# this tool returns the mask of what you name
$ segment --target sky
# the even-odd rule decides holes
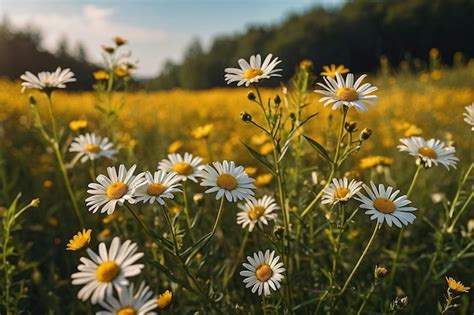
[[[300,13],[317,5],[328,7],[339,6],[343,0],[191,0],[99,0],[93,1],[71,0],[0,0],[0,11],[2,16],[7,18],[14,27],[20,28],[31,26],[39,29],[42,34],[44,48],[53,51],[57,48],[60,39],[67,37],[70,47],[74,49],[79,41],[84,45],[88,58],[94,62],[101,63],[101,44],[112,44],[111,38],[118,35],[128,40],[129,44],[127,49],[132,51],[132,61],[138,61],[137,76],[148,77],[157,75],[166,60],[179,61],[190,42],[197,37],[206,48],[216,35],[241,33],[250,25],[271,25],[282,21],[289,13]]]

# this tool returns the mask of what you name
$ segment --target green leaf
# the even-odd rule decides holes
[[[247,149],[254,158],[259,162],[268,170],[273,174],[275,174],[272,164],[267,160],[265,156],[261,154],[248,145],[243,142],[242,143]]]
[[[333,163],[329,155],[324,147],[315,140],[305,135],[303,135],[304,137],[308,142],[318,153],[318,154],[330,163],[332,164]]]

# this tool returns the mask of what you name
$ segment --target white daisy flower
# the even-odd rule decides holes
[[[136,293],[134,291],[134,284],[132,284],[118,293],[118,299],[109,294],[104,301],[98,303],[107,310],[97,312],[96,315],[156,315],[157,313],[151,311],[157,308],[156,297],[153,296],[153,293],[146,284],[142,281]]]
[[[270,289],[277,291],[281,286],[280,281],[284,278],[283,273],[285,269],[282,262],[279,262],[280,258],[279,256],[275,256],[275,251],[266,250],[265,254],[261,251],[253,253],[253,258],[248,255],[247,259],[249,263],[242,263],[246,270],[241,271],[240,275],[244,277],[243,283],[245,283],[247,288],[252,287],[252,293],[256,292],[260,296],[263,292],[265,296],[270,295]]]
[[[106,295],[111,295],[114,287],[119,292],[130,283],[127,278],[140,274],[144,264],[136,264],[134,263],[144,255],[140,252],[136,253],[137,249],[137,244],[127,240],[122,245],[119,238],[115,237],[112,241],[108,252],[105,243],[100,243],[98,248],[99,252],[98,256],[95,252],[88,248],[87,253],[91,259],[82,256],[80,259],[81,263],[78,267],[78,272],[71,275],[73,285],[84,285],[78,293],[78,298],[84,302],[91,297],[91,303],[103,302]]]
[[[368,195],[366,196],[359,192],[358,195],[355,199],[361,202],[360,208],[368,210],[364,213],[371,215],[370,219],[375,221],[375,218],[380,225],[385,220],[387,224],[391,227],[392,223],[400,228],[404,225],[411,224],[417,218],[411,212],[418,210],[416,208],[407,206],[412,202],[407,199],[407,195],[404,195],[397,197],[400,192],[400,189],[393,192],[394,188],[389,186],[387,189],[381,183],[378,187],[371,181],[371,188],[364,184],[363,186]]]
[[[158,168],[159,169],[166,172],[173,172],[177,173],[182,181],[191,180],[197,183],[197,176],[199,172],[202,168],[201,161],[202,163],[202,158],[191,154],[186,152],[183,157],[181,154],[169,154],[168,159],[164,159],[159,163]]]
[[[349,184],[347,177],[342,178],[344,179],[333,179],[331,184],[326,187],[323,191],[322,204],[331,204],[333,205],[339,202],[345,202],[352,198],[361,188],[362,182],[357,181],[353,179]]]
[[[468,124],[472,126],[471,130],[474,131],[474,103],[472,103],[472,104],[465,107],[466,112],[464,114],[463,112],[464,120],[467,124]]]
[[[145,177],[145,182],[140,186],[136,189],[135,193],[136,201],[145,203],[148,202],[151,204],[155,202],[155,201],[162,205],[165,205],[165,198],[171,199],[175,198],[173,194],[182,191],[178,188],[182,185],[179,183],[181,179],[179,175],[173,172],[172,173],[168,173],[161,171],[157,171],[153,174],[147,171],[144,175]]]
[[[199,176],[202,177],[201,186],[209,186],[211,187],[204,192],[208,193],[212,193],[216,192],[216,199],[218,200],[224,197],[230,202],[234,202],[238,200],[244,200],[253,198],[255,186],[253,185],[254,179],[249,177],[242,166],[236,166],[234,162],[222,161],[224,162],[212,162],[213,166],[209,165],[209,164],[204,167]]]
[[[97,176],[97,183],[91,183],[87,186],[90,188],[87,192],[92,195],[85,200],[88,208],[94,213],[101,207],[101,213],[113,214],[114,210],[117,205],[121,206],[126,202],[135,203],[134,195],[135,191],[144,181],[143,177],[145,173],[141,173],[136,176],[133,174],[136,168],[135,164],[127,171],[124,165],[120,165],[119,168],[118,175],[115,167],[108,167],[107,172],[109,176],[101,175]]]
[[[282,76],[276,72],[280,72],[283,69],[274,69],[281,61],[277,57],[272,60],[273,54],[268,54],[262,64],[260,54],[250,56],[250,63],[243,59],[239,59],[238,61],[240,68],[225,68],[225,80],[229,84],[233,82],[238,82],[237,86],[240,86],[244,84],[248,87],[251,83],[255,83],[263,79],[267,79],[273,76]]]
[[[21,83],[22,87],[22,93],[26,89],[35,89],[42,90],[46,92],[49,92],[55,89],[61,89],[66,88],[66,83],[75,82],[74,73],[70,69],[66,69],[62,70],[59,66],[54,72],[45,71],[43,72],[39,72],[37,76],[28,71],[20,77],[24,82]]]
[[[87,133],[84,135],[80,135],[74,138],[69,148],[69,152],[77,152],[77,154],[73,160],[75,165],[75,161],[80,159],[83,164],[88,160],[95,160],[101,157],[105,157],[111,159],[118,152],[113,147],[115,146],[111,143],[107,137],[103,138],[93,133]]]
[[[265,197],[255,200],[245,200],[245,204],[238,204],[238,207],[243,210],[237,214],[237,224],[242,225],[243,230],[248,226],[249,231],[251,233],[257,223],[259,227],[263,227],[263,225],[267,225],[270,220],[276,221],[278,215],[272,211],[279,209],[274,198],[270,196],[263,196]]]
[[[421,162],[427,167],[437,166],[438,164],[442,164],[449,170],[450,165],[451,166],[456,169],[456,164],[459,159],[453,155],[456,151],[454,147],[450,146],[445,146],[445,143],[439,140],[435,139],[426,140],[421,137],[412,137],[400,139],[403,145],[397,145],[400,152],[407,152],[411,155],[417,157],[417,165]]]
[[[367,112],[368,110],[367,104],[375,107],[374,101],[378,100],[377,96],[371,94],[379,89],[369,83],[361,84],[366,75],[361,76],[354,82],[354,76],[352,73],[348,73],[345,80],[340,73],[336,73],[336,80],[329,76],[323,77],[326,84],[318,83],[324,90],[315,90],[315,92],[324,95],[319,101],[324,102],[324,106],[332,104],[332,109],[336,110],[342,106],[355,107],[357,111]]]

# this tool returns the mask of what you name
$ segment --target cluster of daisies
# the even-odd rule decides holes
[[[202,158],[187,153],[183,154],[169,154],[167,158],[158,163],[158,170],[153,173],[147,171],[135,174],[136,164],[128,169],[123,165],[118,166],[118,170],[114,167],[107,168],[107,175],[97,175],[97,182],[89,184],[88,192],[90,196],[85,199],[89,211],[111,214],[115,211],[116,207],[126,204],[145,203],[157,203],[164,206],[166,199],[173,199],[176,193],[181,192],[183,181],[192,181],[197,183],[200,179],[200,185],[206,188],[205,192],[209,194],[215,194],[216,200],[226,200],[231,203],[242,201],[238,206],[241,210],[237,215],[237,223],[251,232],[256,226],[262,228],[271,221],[277,221],[278,216],[274,211],[280,209],[273,197],[267,196],[258,199],[254,197],[255,193],[254,179],[247,175],[243,166],[238,166],[232,161],[215,162],[206,165],[202,165]],[[275,252],[267,250],[264,254],[260,252],[255,253],[253,258],[248,256],[248,263],[244,264],[246,270],[241,272],[247,287],[252,286],[252,292],[270,294],[270,289],[277,290],[283,277],[284,268],[279,256],[275,256]],[[81,299],[84,295],[85,291],[78,294]]]
[[[105,243],[100,243],[98,249],[98,254],[87,247],[86,251],[89,257],[81,257],[77,272],[71,275],[73,285],[83,285],[78,294],[78,298],[83,301],[90,300],[92,304],[99,304],[104,310],[95,313],[99,315],[114,314],[158,314],[152,310],[166,308],[171,302],[172,294],[169,290],[156,297],[143,280],[136,289],[133,283],[130,284],[129,278],[135,277],[141,273],[144,266],[137,261],[145,254],[138,252],[138,245],[128,240],[122,243],[118,237],[114,237],[108,250]],[[72,240],[67,249],[74,250],[78,242],[85,243],[84,239],[90,239],[90,229],[84,233],[79,235]]]

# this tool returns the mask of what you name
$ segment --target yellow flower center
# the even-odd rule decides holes
[[[106,192],[107,196],[111,199],[119,199],[125,195],[128,190],[128,186],[125,183],[121,182],[117,182],[113,183],[107,187]]]
[[[358,100],[358,94],[355,89],[345,87],[338,90],[336,95],[340,100],[345,101],[353,101]]]
[[[272,276],[273,274],[273,272],[271,268],[268,264],[261,264],[256,270],[256,277],[259,281],[264,282],[268,281]]]
[[[257,68],[250,68],[246,70],[245,71],[243,75],[245,79],[249,79],[249,80],[254,78],[263,74],[263,71],[261,69]]]
[[[229,174],[221,174],[217,179],[217,185],[221,188],[225,189],[229,191],[236,189],[238,185],[238,183],[235,177]]]
[[[96,277],[97,281],[101,282],[105,282],[107,283],[112,281],[119,273],[120,269],[118,265],[113,261],[107,261],[99,265],[96,271]]]
[[[147,194],[151,196],[158,196],[162,194],[166,189],[166,186],[160,183],[153,183],[149,185],[147,189]]]
[[[96,144],[87,144],[85,149],[89,152],[93,153],[97,153],[100,152],[100,146]]]
[[[265,208],[261,206],[255,206],[255,207],[250,209],[248,212],[248,217],[252,220],[256,220],[260,218],[265,212]]]
[[[119,310],[116,314],[119,315],[136,315],[137,313],[134,308],[133,308],[129,306],[125,307]]]
[[[418,151],[418,153],[424,156],[432,159],[436,159],[437,157],[437,155],[435,151],[431,148],[424,146],[425,147],[421,147]]]
[[[380,212],[384,213],[385,214],[389,214],[394,212],[396,207],[395,208],[395,204],[391,201],[385,198],[380,198],[382,197],[375,199],[374,203],[374,207]]]
[[[193,173],[193,168],[189,163],[183,162],[178,162],[180,163],[176,163],[173,167],[173,171],[179,174],[180,175],[189,175]]]
[[[337,188],[334,194],[335,197],[338,198],[342,199],[343,198],[349,193],[349,189],[345,188]]]

